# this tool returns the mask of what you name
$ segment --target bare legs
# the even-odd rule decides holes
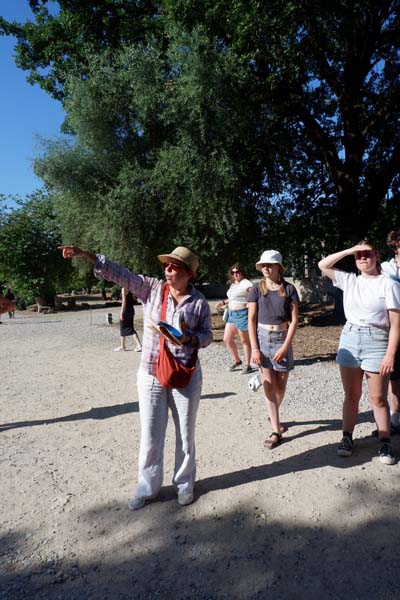
[[[114,350],[116,351],[126,351],[126,337],[121,335],[120,340],[120,345],[119,347]],[[137,333],[136,332],[133,336],[133,337],[136,343],[136,346],[135,351],[140,352],[142,348],[141,343],[139,337]]]
[[[142,348],[141,344],[140,339],[137,333],[136,332],[133,336],[134,339],[136,343],[136,346],[135,351],[139,352],[143,349]]]
[[[239,334],[240,340],[243,347],[245,362],[246,366],[250,366],[251,356],[251,350],[249,336],[248,331],[238,330],[236,326],[232,323],[228,323],[225,325],[224,336],[224,343],[229,352],[236,363],[239,363],[241,359],[240,358],[238,350],[237,345],[234,339],[237,334]]]
[[[340,367],[341,378],[345,396],[343,406],[343,431],[352,433],[355,427],[358,415],[359,400],[361,396],[364,371],[358,368],[354,368]],[[380,438],[386,438],[390,437],[390,425],[389,410],[387,400],[388,378],[380,376],[378,373],[365,372],[368,388],[369,396],[372,407]]]
[[[342,425],[343,431],[352,433],[355,427],[358,415],[358,409],[362,391],[362,383],[364,372],[360,369],[352,369],[344,367],[340,367],[340,371],[344,393],[344,398],[342,410],[343,426]]]
[[[279,409],[284,397],[289,373],[287,372],[277,372],[272,369],[262,368],[261,370],[262,374],[264,391],[267,409],[271,423],[273,432],[280,433],[281,431],[281,427],[279,413]]]
[[[245,366],[250,366],[251,358],[251,349],[248,331],[246,329],[245,331],[239,330],[239,335],[240,339],[243,349],[245,361]]]
[[[391,415],[391,420],[393,425],[398,428],[400,427],[400,380],[390,381],[389,388],[389,399]]]

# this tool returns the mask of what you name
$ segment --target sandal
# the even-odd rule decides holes
[[[281,444],[282,440],[282,433],[272,432],[269,437],[265,440],[263,446],[271,450]]]

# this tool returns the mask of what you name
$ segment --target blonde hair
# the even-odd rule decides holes
[[[279,278],[279,282],[280,286],[279,287],[278,292],[281,297],[287,297],[286,291],[286,287],[285,287],[287,283],[283,277],[282,275],[283,271],[282,265],[278,265],[280,266]],[[269,292],[268,286],[267,288],[265,277],[260,281],[259,285],[261,293],[263,296],[267,296]]]

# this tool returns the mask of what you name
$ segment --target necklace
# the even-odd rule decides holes
[[[280,284],[274,282],[266,279],[265,282],[268,289],[268,290],[273,291],[278,291],[280,288]]]

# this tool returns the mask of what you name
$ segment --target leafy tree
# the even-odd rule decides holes
[[[64,261],[57,247],[61,242],[61,231],[50,198],[41,192],[37,192],[29,196],[25,202],[18,201],[18,207],[9,209],[0,206],[0,278],[13,286],[27,301],[43,295],[52,306],[54,294],[68,283],[71,267],[68,261]]]
[[[101,51],[105,48],[116,48],[131,40],[144,41],[147,35],[157,32],[160,26],[160,2],[148,0],[93,0],[86,2],[79,0],[59,0],[51,3],[47,0],[26,0],[34,15],[34,22],[19,23],[15,21],[8,22],[0,16],[0,34],[13,35],[17,38],[16,53],[16,63],[23,69],[29,71],[28,81],[39,85],[56,99],[63,100],[64,94],[64,84],[67,76],[73,72],[84,77],[89,71],[91,54]]]
[[[86,80],[71,76],[66,83],[65,105],[68,113],[68,125],[76,134],[76,143],[48,145],[41,159],[36,161],[36,172],[55,193],[55,202],[67,241],[76,241],[105,252],[141,271],[153,271],[156,267],[155,251],[183,243],[197,250],[202,258],[203,276],[221,276],[236,252],[244,258],[255,253],[252,242],[248,240],[248,231],[257,232],[255,203],[251,190],[251,165],[258,157],[251,143],[257,121],[249,103],[243,104],[246,90],[251,83],[247,73],[232,56],[212,47],[197,29],[190,35],[171,32],[169,50],[161,53],[157,43],[129,46],[112,56],[107,52],[91,58],[91,70]]]
[[[78,135],[76,145],[52,147],[37,165],[38,172],[57,193],[58,208],[67,235],[80,217],[73,239],[85,239],[119,258],[135,253],[136,266],[152,269],[153,248],[183,240],[171,230],[171,220],[185,232],[185,242],[205,252],[212,273],[217,272],[221,263],[231,259],[236,248],[240,257],[254,255],[264,246],[278,246],[301,271],[302,255],[319,256],[323,239],[326,251],[370,233],[379,233],[398,218],[397,206],[400,164],[399,76],[400,0],[331,0],[324,2],[293,0],[283,3],[277,0],[168,0],[153,2],[123,0],[83,3],[78,0],[59,0],[60,12],[55,16],[46,11],[46,0],[30,1],[37,18],[34,24],[0,23],[3,31],[17,36],[17,57],[21,67],[30,70],[30,78],[62,100],[68,112],[67,128]]]
[[[290,196],[295,205],[293,213],[296,221],[301,214],[301,205],[311,197],[318,198],[318,189],[322,189],[320,210],[328,208],[328,230],[333,225],[338,235],[335,243],[358,239],[366,234],[380,218],[384,208],[393,213],[396,205],[390,199],[399,180],[400,165],[399,120],[400,75],[399,52],[400,28],[400,3],[396,0],[372,1],[332,0],[328,2],[301,0],[283,3],[275,0],[262,3],[255,0],[206,0],[196,3],[185,0],[168,0],[166,4],[173,18],[189,28],[201,23],[206,27],[210,38],[216,37],[222,46],[229,49],[250,65],[255,78],[259,83],[259,106],[268,105],[269,109],[265,115],[260,112],[260,126],[272,131],[285,130],[287,143],[284,149],[297,167],[293,170],[279,170],[275,176],[285,188],[281,198]],[[277,159],[282,166],[288,165],[283,155]],[[314,212],[313,203],[307,205]]]

